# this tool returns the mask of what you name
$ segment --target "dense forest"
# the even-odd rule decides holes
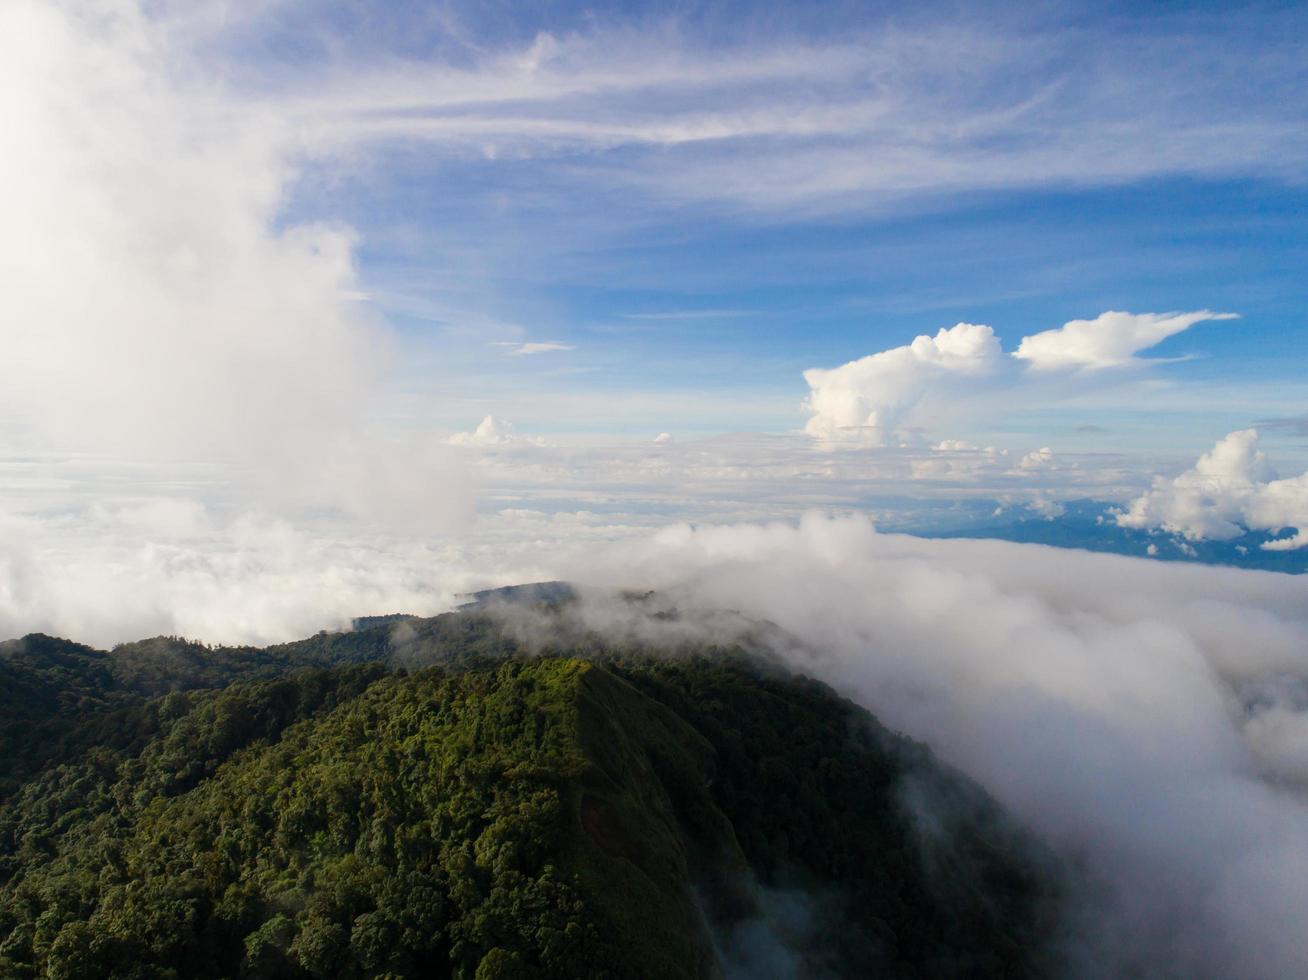
[[[742,976],[1028,977],[1051,973],[1060,888],[1052,862],[974,786],[828,689],[740,649],[618,650],[592,638],[528,655],[493,612],[474,609],[431,619],[386,617],[268,649],[216,648],[165,637],[102,651],[38,634],[0,644],[0,976],[67,978],[697,977]]]

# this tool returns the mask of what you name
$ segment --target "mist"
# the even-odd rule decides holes
[[[797,525],[673,528],[572,569],[574,580],[591,583],[576,611],[585,625],[619,639],[732,642],[754,623],[775,626],[751,631],[797,670],[818,677],[975,779],[1076,870],[1085,883],[1067,923],[1066,955],[1080,976],[1286,977],[1308,971],[1308,939],[1301,927],[1308,877],[1308,775],[1302,752],[1308,730],[1308,607],[1303,580],[1285,575],[1190,566],[987,541],[934,541],[877,533],[865,518],[809,515]],[[655,606],[613,600],[612,584],[657,591]]]
[[[6,521],[0,575],[0,630],[12,636],[39,629],[102,645],[166,632],[223,642],[275,642],[347,625],[353,616],[393,612],[431,615],[456,607],[474,588],[561,578],[578,584],[574,625],[620,642],[736,644],[745,635],[796,670],[821,679],[974,779],[1070,866],[1083,884],[1067,923],[1066,952],[1078,976],[1285,977],[1308,970],[1308,941],[1300,928],[1308,871],[1308,586],[1301,577],[989,541],[935,540],[879,533],[866,517],[810,514],[797,523],[643,528],[530,517],[484,525],[476,537],[436,541],[344,525],[301,528],[285,521],[158,502],[93,508],[87,520]],[[654,595],[642,603],[616,599],[615,588]]]
[[[356,266],[357,233],[346,224],[290,214],[295,181],[311,155],[305,137],[279,110],[237,98],[178,40],[186,22],[151,16],[137,4],[90,0],[53,4],[16,0],[0,8],[0,205],[0,261],[8,274],[0,319],[0,444],[9,452],[87,454],[139,463],[220,465],[250,509],[314,506],[421,531],[461,526],[471,511],[471,494],[458,463],[434,433],[397,431],[382,424],[394,345],[391,327],[369,307]]]

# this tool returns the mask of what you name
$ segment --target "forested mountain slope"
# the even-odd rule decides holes
[[[1035,976],[1049,973],[1058,896],[1052,867],[979,790],[820,684],[790,676],[739,651],[707,649],[674,657],[598,648],[527,657],[486,612],[404,621],[405,643],[396,647],[392,620],[265,650],[217,650],[165,638],[103,652],[38,635],[0,646],[0,977],[704,977],[740,975],[939,977]],[[929,820],[904,805],[909,798],[933,801]]]

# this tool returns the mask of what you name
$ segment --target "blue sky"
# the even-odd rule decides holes
[[[930,435],[999,444],[1012,432],[1039,441],[1044,418],[1069,452],[1120,446],[1087,438],[1086,426],[1129,428],[1139,448],[1192,456],[1231,429],[1304,412],[1305,260],[1308,256],[1308,11],[1300,4],[920,4],[659,4],[331,3],[291,0],[209,4],[68,0],[69,25],[139,75],[117,105],[166,103],[179,156],[198,148],[214,163],[240,155],[249,175],[224,176],[267,236],[330,228],[348,248],[354,315],[381,325],[394,354],[386,393],[424,403],[420,424],[466,431],[486,414],[511,415],[521,431],[547,436],[796,432],[806,424],[804,370],[835,367],[963,321],[991,325],[1009,351],[1024,337],[1111,310],[1237,312],[1240,320],[1202,321],[1148,349],[1150,395],[1106,371],[1099,396],[971,413],[962,429]],[[120,144],[107,136],[92,182],[108,183]]]
[[[479,407],[459,399],[460,410],[492,412],[495,382],[539,389],[539,410],[518,423],[537,432],[681,427],[701,434],[742,429],[782,430],[802,424],[803,368],[838,364],[964,320],[989,323],[1010,339],[1104,311],[1232,310],[1239,323],[1207,324],[1164,342],[1152,355],[1187,360],[1159,371],[1167,380],[1222,386],[1229,398],[1186,421],[1157,405],[1158,447],[1198,449],[1229,428],[1303,403],[1305,221],[1305,12],[1298,6],[1048,5],[1029,11],[926,5],[909,14],[870,5],[663,5],[596,10],[580,5],[330,6],[282,3],[209,41],[209,52],[252,92],[309,116],[349,147],[312,155],[285,206],[284,220],[341,219],[357,230],[360,276],[373,304],[407,340],[488,387]],[[630,412],[577,418],[551,399],[574,390],[722,393],[693,420]],[[506,366],[490,339],[556,341],[575,349]]]

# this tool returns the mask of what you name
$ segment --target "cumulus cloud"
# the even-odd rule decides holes
[[[858,437],[877,444],[893,441],[896,429],[930,389],[948,381],[981,377],[994,373],[1003,362],[999,340],[989,326],[958,322],[954,327],[940,329],[934,337],[920,335],[910,344],[870,355],[833,369],[808,369],[803,375],[811,390],[805,405],[812,414],[804,430],[820,439]]]
[[[1042,332],[1023,338],[1013,356],[1028,363],[1033,370],[1047,370],[1077,368],[1096,369],[1128,366],[1139,363],[1135,355],[1202,321],[1236,319],[1236,314],[1205,312],[1136,314],[1109,310],[1093,320],[1073,320],[1059,328]]]
[[[1196,466],[1173,479],[1158,478],[1152,489],[1136,498],[1116,519],[1121,526],[1140,529],[1160,529],[1193,540],[1229,540],[1254,529],[1278,533],[1290,527],[1298,533],[1264,543],[1261,547],[1268,550],[1294,550],[1308,545],[1308,473],[1280,480],[1264,453],[1257,449],[1258,433],[1254,428],[1229,433],[1197,461]]]
[[[803,374],[811,390],[804,404],[811,414],[804,431],[826,441],[882,445],[906,442],[908,427],[929,409],[946,407],[957,416],[965,405],[982,405],[990,395],[1002,394],[1002,404],[988,407],[1010,409],[1020,401],[1049,400],[1079,394],[1113,381],[1109,373],[1099,370],[1148,364],[1134,355],[1202,321],[1230,319],[1234,315],[1205,312],[1136,314],[1108,311],[1093,320],[1073,320],[1058,328],[1024,337],[1010,357],[1005,355],[991,326],[965,323],[942,329],[934,337],[919,335],[911,344],[868,355],[833,369],[810,369]],[[1058,388],[1051,388],[1045,376],[1061,372],[1068,377]],[[965,443],[948,438],[936,444],[942,449],[959,450]]]
[[[525,444],[544,445],[544,441],[540,438],[520,435],[514,432],[513,422],[487,414],[473,431],[457,433],[449,437],[448,441],[450,445],[463,446],[499,447]]]
[[[368,517],[386,516],[388,491],[408,495],[407,484],[385,484],[374,464],[386,445],[369,426],[387,364],[388,333],[361,302],[349,227],[289,220],[284,212],[301,147],[276,112],[236,103],[198,72],[166,20],[151,19],[134,2],[13,2],[0,6],[0,211],[0,263],[7,271],[0,326],[0,423],[21,445],[114,454],[149,460],[204,460],[231,465],[264,493],[348,508],[362,501]],[[467,502],[448,460],[417,442],[394,453],[427,479],[424,516],[439,524],[459,520]]]
[[[1026,503],[1028,509],[1050,522],[1066,514],[1066,507],[1062,504],[1046,495],[1036,494]]]
[[[997,542],[927,540],[875,533],[866,519],[808,516],[797,526],[674,527],[572,570],[597,588],[582,606],[585,622],[612,633],[657,640],[714,639],[729,643],[749,624],[797,669],[824,679],[975,778],[1088,877],[1090,886],[1071,924],[1073,975],[1283,978],[1308,972],[1308,940],[1299,925],[1308,855],[1308,789],[1302,755],[1308,720],[1308,636],[1301,581],[1290,576],[1166,563]],[[604,598],[614,583],[657,591],[651,614]]]
[[[1019,461],[1017,465],[1019,470],[1030,470],[1044,468],[1054,464],[1054,454],[1049,447],[1043,447],[1026,454]]]

